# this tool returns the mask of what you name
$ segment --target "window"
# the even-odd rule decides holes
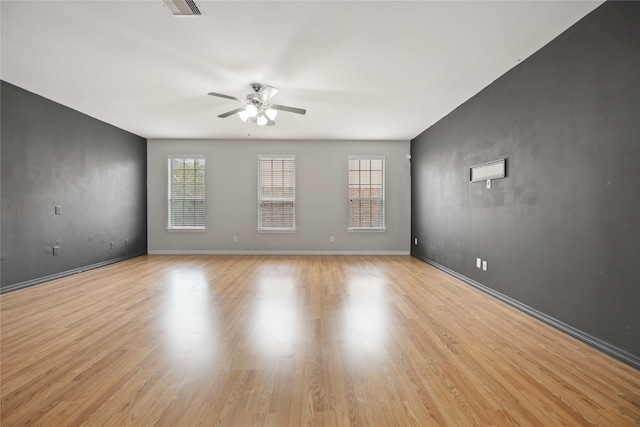
[[[349,199],[348,218],[348,230],[385,230],[385,209],[384,200],[385,196],[384,183],[384,157],[354,157],[348,158],[348,195]]]
[[[168,174],[169,178],[168,187],[168,228],[175,230],[187,230],[192,229],[197,230],[205,228],[205,156],[170,156],[168,160]]]
[[[295,156],[277,156],[259,155],[258,160],[258,231],[295,231]]]

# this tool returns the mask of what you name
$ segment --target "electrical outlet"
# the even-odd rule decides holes
[[[124,243],[126,247],[127,245],[128,247],[129,242],[129,239],[125,239]]]
[[[56,205],[55,208],[55,215],[61,215],[62,213],[62,207],[58,205]]]
[[[115,245],[115,244],[112,240],[110,243],[110,248],[113,249],[114,249]]]
[[[418,238],[416,238],[418,237],[414,238],[414,245],[417,246],[418,244]]]
[[[238,242],[238,237],[239,236],[235,235],[233,237],[233,242]]]
[[[335,241],[334,236],[330,236],[329,241],[332,243],[336,242]]]
[[[476,266],[477,268],[481,268],[481,264],[482,262],[480,258],[477,258],[476,261]]]
[[[482,261],[482,269],[485,271],[487,271],[487,266],[488,268],[487,261]]]
[[[60,254],[60,246],[54,246],[53,249],[53,255],[55,256]]]
[[[491,180],[487,180],[486,183],[486,187],[487,189],[491,189],[492,185],[492,184]]]

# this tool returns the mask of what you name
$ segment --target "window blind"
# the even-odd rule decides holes
[[[172,157],[168,158],[169,168],[169,201],[168,205],[169,215],[169,221],[168,228],[173,229],[205,229],[205,158],[201,156],[180,157]]]
[[[258,230],[291,231],[295,230],[295,156],[268,156],[260,155],[258,159]]]
[[[348,164],[348,193],[349,197],[348,218],[348,230],[385,230],[385,213],[384,164],[384,158],[378,157],[349,157]]]

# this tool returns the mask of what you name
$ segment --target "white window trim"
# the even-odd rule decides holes
[[[386,232],[386,156],[375,156],[367,155],[363,156],[353,155],[349,155],[347,163],[347,224],[349,224],[349,204],[352,199],[365,200],[381,200],[378,198],[353,198],[349,196],[349,161],[354,160],[382,160],[382,207],[383,227],[351,227],[347,227],[348,232]]]
[[[295,159],[296,161],[296,155],[272,154],[258,154],[257,177],[257,218],[258,222],[257,233],[296,233],[296,175],[297,169]],[[261,159],[284,159],[293,160],[294,164],[293,183],[294,192],[293,193],[294,198],[285,198],[281,199],[269,198],[261,198]],[[261,205],[262,201],[289,201],[293,202],[293,227],[282,228],[272,227],[262,227],[261,220]]]
[[[193,159],[201,159],[205,160],[205,195],[203,199],[205,203],[205,224],[206,222],[206,164],[207,164],[205,155],[182,154],[171,154],[167,156],[167,173],[168,173],[166,181],[167,185],[167,217],[166,222],[167,226],[166,230],[169,232],[206,232],[206,225],[201,227],[193,226],[170,226],[171,214],[171,164],[170,160],[175,159],[182,159],[186,158]]]

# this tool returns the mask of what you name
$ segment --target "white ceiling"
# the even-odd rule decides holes
[[[174,18],[160,0],[132,1],[1,1],[1,52],[0,73],[1,79],[146,138],[191,138],[246,139],[249,132],[254,139],[302,139],[405,140],[412,139],[600,5],[602,1],[414,1],[406,2],[394,1],[199,1],[206,17]],[[211,91],[242,97],[251,92],[250,83],[256,81],[281,89],[271,102],[308,109],[305,117],[280,111],[274,127],[247,126],[236,115],[221,120],[217,115],[242,105],[234,101],[205,95]]]

